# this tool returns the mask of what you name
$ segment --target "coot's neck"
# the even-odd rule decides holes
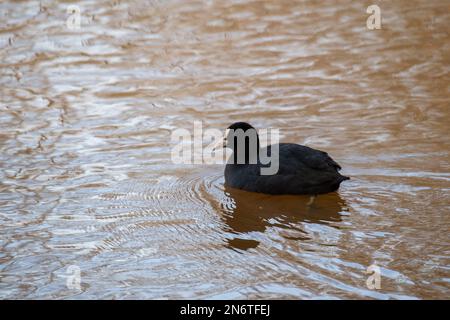
[[[246,136],[245,140],[245,144],[242,145],[246,147],[244,151],[241,145],[241,149],[239,148],[238,141],[237,137],[234,137],[233,154],[233,165],[240,165],[255,164],[259,162],[259,154],[260,144],[258,135],[256,135],[256,147],[255,145],[255,141]],[[242,160],[245,159],[245,161]]]

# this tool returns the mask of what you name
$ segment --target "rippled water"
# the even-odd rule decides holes
[[[381,1],[382,30],[366,29],[368,1],[244,1],[115,1],[8,1],[0,3],[0,169],[0,298],[375,298],[449,298],[450,288],[449,255],[450,199],[449,141],[450,1]],[[178,165],[171,163],[170,131],[180,128],[192,129],[193,121],[203,121],[204,128],[224,129],[235,120],[247,121],[259,128],[280,128],[283,142],[296,142],[328,151],[352,179],[344,183],[338,193],[322,196],[308,209],[306,196],[270,196],[225,189],[222,165]],[[381,288],[373,291],[366,286],[366,269],[373,263],[381,268]],[[81,27],[77,31],[66,27],[67,6],[76,4],[81,10]],[[71,265],[81,270],[81,290],[66,285]]]

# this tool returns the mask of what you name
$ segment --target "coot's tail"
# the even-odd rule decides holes
[[[340,185],[343,181],[350,180],[350,177],[340,175],[339,179],[336,182],[336,183],[333,188],[334,190],[332,191],[335,191],[339,189]]]
[[[337,191],[339,189],[340,185],[343,181],[350,180],[350,177],[339,175],[338,175],[334,181],[330,182],[325,185],[321,185],[320,188],[317,189],[313,192],[307,192],[310,194],[322,194],[326,193],[333,192]]]

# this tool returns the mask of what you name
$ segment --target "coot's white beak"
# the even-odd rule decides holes
[[[227,139],[229,131],[229,129],[227,129],[224,136],[223,140],[219,140],[214,146],[212,150],[215,151],[222,148],[226,148],[227,146]]]

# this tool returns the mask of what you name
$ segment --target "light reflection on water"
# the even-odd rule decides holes
[[[341,0],[328,5],[316,2],[202,1],[77,1],[82,13],[81,30],[66,29],[66,2],[1,2],[0,43],[1,92],[0,133],[0,298],[357,298],[446,298],[449,292],[448,254],[449,206],[449,64],[448,6],[443,1],[398,1],[382,4],[383,29],[371,32],[365,28],[367,3]],[[307,197],[257,195],[223,188],[223,166],[177,165],[170,163],[170,131],[179,128],[191,129],[194,121],[202,120],[204,127],[223,129],[234,121],[245,120],[260,128],[280,128],[283,141],[300,143],[328,151],[352,178],[337,193],[319,197],[314,207],[306,207]],[[382,289],[368,290],[366,268],[375,263],[382,268]],[[81,267],[81,291],[67,289],[66,282],[69,265]]]

